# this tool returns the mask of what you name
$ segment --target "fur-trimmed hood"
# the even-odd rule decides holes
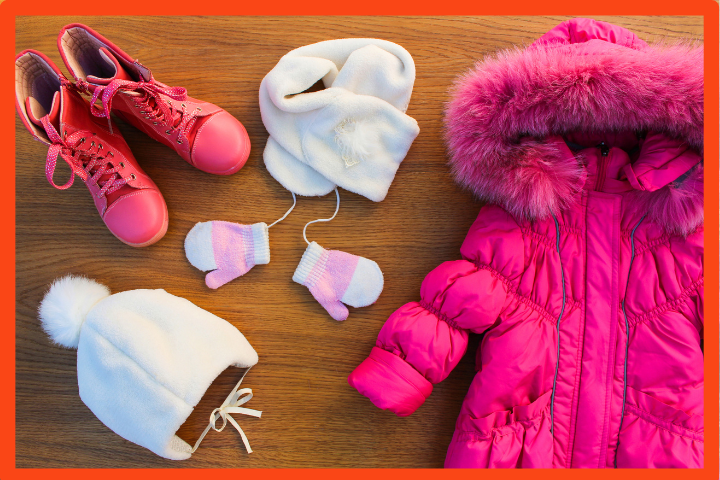
[[[511,49],[480,61],[475,68],[457,81],[445,113],[446,137],[452,170],[457,181],[486,201],[499,204],[515,216],[532,219],[544,218],[550,211],[558,211],[576,202],[585,180],[585,167],[578,155],[568,155],[562,137],[576,133],[655,132],[683,146],[701,162],[689,169],[674,167],[678,174],[661,185],[646,187],[635,182],[638,191],[631,198],[669,232],[687,234],[703,222],[702,152],[703,148],[703,46],[692,43],[648,45],[628,30],[603,22],[586,19],[573,19],[559,25],[526,49]]]

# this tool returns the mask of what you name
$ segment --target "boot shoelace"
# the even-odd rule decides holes
[[[182,103],[180,110],[162,97],[165,96],[178,101],[183,101],[187,99],[187,92],[185,88],[179,87],[170,87],[152,79],[148,82],[142,81],[136,82],[118,79],[113,80],[107,85],[96,85],[91,100],[91,110],[94,116],[101,118],[107,118],[111,133],[112,129],[110,118],[113,98],[120,91],[131,92],[135,106],[139,109],[143,117],[156,125],[161,124],[169,128],[164,132],[169,135],[176,131],[178,135],[176,142],[181,145],[186,139],[189,143],[189,134],[201,111],[200,106],[193,110],[188,110],[186,104]],[[78,86],[81,91],[90,92],[89,84],[84,81],[79,81]],[[95,104],[99,99],[102,104],[102,109]]]
[[[114,192],[126,184],[127,180],[121,177],[118,172],[124,165],[115,166],[106,157],[114,157],[114,153],[108,152],[105,156],[101,153],[104,148],[102,144],[92,141],[88,147],[86,143],[87,138],[93,135],[91,132],[79,130],[68,136],[62,138],[46,115],[41,120],[42,124],[45,129],[52,144],[49,148],[46,163],[46,176],[50,184],[57,189],[64,190],[72,186],[76,174],[86,182],[90,180],[96,183],[101,187],[97,194],[98,198]],[[53,178],[58,156],[62,157],[71,168],[71,178],[63,185],[59,186],[55,184]],[[105,175],[111,175],[101,185],[100,179]],[[108,167],[109,163],[113,167]]]

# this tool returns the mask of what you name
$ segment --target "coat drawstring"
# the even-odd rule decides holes
[[[631,246],[631,257],[625,291],[621,305],[624,317],[626,338],[623,374],[623,394],[621,415],[616,446],[614,462],[614,468],[617,468],[617,461],[620,439],[620,435],[622,428],[624,417],[627,389],[627,377],[628,355],[630,338],[628,317],[625,308],[630,278],[630,274],[635,256],[635,252],[634,235],[636,230],[645,218],[647,214],[644,214],[632,230],[630,238]]]
[[[560,325],[564,312],[566,301],[566,296],[565,279],[561,255],[560,254],[560,233],[558,221],[554,213],[550,211],[554,221],[556,229],[556,251],[557,251],[560,263],[562,290],[562,303],[561,310],[556,323],[556,333],[557,355],[550,405],[551,429],[551,435],[554,435],[554,401],[556,390],[560,358]]]

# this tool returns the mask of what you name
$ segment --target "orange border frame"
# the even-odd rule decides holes
[[[684,0],[680,2],[664,0],[605,0],[597,5],[579,4],[574,0],[515,0],[511,2],[489,2],[482,4],[477,0],[440,3],[427,0],[364,0],[362,4],[350,5],[346,2],[315,1],[309,4],[280,0],[271,3],[225,4],[221,1],[197,3],[191,0],[173,0],[171,11],[162,2],[147,2],[135,12],[144,15],[167,15],[170,11],[196,15],[356,15],[364,14],[403,15],[541,15],[555,14],[588,15],[695,15],[704,17],[705,69],[705,210],[712,213],[706,217],[705,239],[706,285],[708,292],[719,292],[719,203],[720,152],[718,141],[720,107],[718,74],[719,46],[719,6],[715,0]],[[15,469],[15,282],[15,174],[0,191],[0,223],[5,233],[0,238],[0,310],[6,313],[0,336],[0,425],[3,429],[0,445],[0,480],[20,478],[90,479],[102,474],[104,480],[123,479],[131,472],[136,479],[154,479],[172,475],[176,480],[195,479],[201,472],[195,469]],[[705,440],[705,468],[700,470],[673,471],[667,470],[587,470],[582,473],[588,479],[614,478],[635,480],[645,478],[656,480],[684,478],[717,480],[720,476],[718,431],[719,419],[718,398],[719,362],[718,295],[711,293],[705,304],[705,318],[711,320],[705,324]],[[15,54],[15,15],[58,15],[89,14],[86,4],[46,0],[0,0],[0,131],[4,132],[0,148],[1,158],[15,158],[14,58]],[[241,475],[258,475],[262,478],[333,478],[341,474],[345,480],[364,479],[368,476],[391,478],[409,474],[421,479],[451,478],[455,479],[500,478],[508,479],[528,477],[553,480],[574,477],[579,472],[566,470],[506,471],[436,470],[415,470],[408,472],[396,469],[378,470],[349,469],[261,470],[242,470]],[[110,2],[91,2],[91,14],[112,15],[118,12]],[[235,471],[213,469],[201,471],[206,475],[233,475]],[[48,408],[52,408],[52,398],[41,398]]]

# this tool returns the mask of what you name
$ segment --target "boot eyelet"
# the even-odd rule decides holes
[[[164,132],[168,135],[171,135],[171,131],[169,129]]]
[[[182,144],[183,143],[181,139],[178,139],[177,142],[178,144]]]
[[[114,156],[113,152],[109,152],[108,151],[107,156],[114,158]]]
[[[119,166],[122,168],[125,168],[125,166],[124,162],[119,162]]]
[[[133,181],[137,179],[136,175],[133,173],[131,173],[130,176]]]
[[[153,125],[158,125],[158,122],[153,122]]]
[[[199,107],[197,107],[198,112],[199,111],[201,111],[203,110]]]
[[[96,145],[94,141],[91,141],[91,147],[94,147]]]
[[[186,108],[186,104],[184,103],[183,103],[180,105],[184,108]]]

